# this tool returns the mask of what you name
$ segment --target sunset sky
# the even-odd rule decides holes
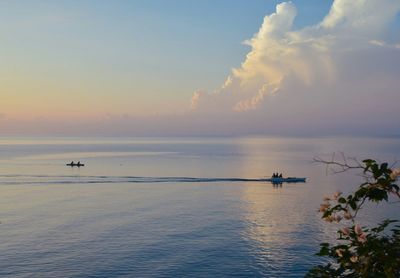
[[[400,0],[277,1],[261,0],[232,0],[60,1],[6,1],[0,1],[0,135],[68,135],[73,136],[118,135],[241,135],[256,134],[287,135],[362,134],[389,135],[400,134]]]

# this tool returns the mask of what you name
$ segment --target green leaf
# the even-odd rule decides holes
[[[355,201],[353,200],[352,199],[349,203],[350,207],[354,210],[356,210],[357,206]]]

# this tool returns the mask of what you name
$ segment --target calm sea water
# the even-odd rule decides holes
[[[355,174],[327,175],[323,165],[311,163],[314,156],[330,159],[333,152],[342,151],[348,156],[361,158],[373,157],[392,162],[400,158],[400,139],[364,138],[183,138],[102,139],[2,138],[0,142],[0,276],[19,277],[221,277],[229,276],[244,277],[300,277],[321,260],[314,255],[320,242],[334,238],[337,226],[324,223],[316,212],[323,196],[339,189],[346,193],[362,181]],[[398,205],[392,204],[389,211],[372,205],[361,218],[364,224],[373,223],[383,217],[397,217]],[[307,177],[307,183],[275,185],[257,180],[274,172],[281,172],[288,176]],[[64,165],[72,160],[86,163],[85,168],[71,168]],[[256,179],[246,182],[241,179]]]

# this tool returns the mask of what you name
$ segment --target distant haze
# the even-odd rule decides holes
[[[137,45],[158,45],[147,28],[132,19],[162,23],[152,9],[160,11],[156,1],[150,1],[150,7],[133,3],[131,8],[134,15],[116,8],[110,12],[122,19],[118,26],[113,25],[101,14],[105,10],[95,9],[88,14],[76,12],[77,8],[66,4],[63,16],[30,18],[27,22],[14,20],[10,14],[1,20],[3,24],[11,23],[10,29],[0,28],[6,42],[0,49],[5,61],[0,67],[0,135],[62,135],[79,136],[111,135],[130,136],[230,135],[268,134],[273,135],[325,135],[342,134],[365,135],[400,135],[400,0],[336,0],[328,3],[331,7],[316,6],[317,11],[328,13],[311,23],[298,21],[306,1],[280,2],[263,18],[256,18],[262,24],[250,32],[251,24],[239,29],[242,23],[233,19],[240,16],[240,8],[232,12],[232,17],[221,15],[221,22],[230,22],[231,26],[215,27],[210,23],[219,24],[213,12],[208,23],[202,21],[190,22],[183,14],[172,14],[167,23],[171,30],[162,30],[158,36],[174,43],[151,53],[152,46],[136,49]],[[32,39],[34,43],[21,46],[21,40],[28,35],[29,28],[45,28],[48,36]],[[224,7],[207,1],[197,10],[185,11],[194,15],[213,8],[222,12]],[[220,42],[201,40],[202,27],[206,33],[212,30],[215,40],[222,38]],[[247,1],[229,2],[231,6],[237,5],[245,11]],[[190,27],[197,31],[186,40],[178,36],[190,31]],[[184,1],[170,1],[178,11]],[[215,43],[215,51],[227,52],[219,58],[212,50]],[[272,1],[255,1],[261,5],[270,6]],[[54,6],[43,10],[51,14]],[[103,42],[98,40],[101,36],[98,32],[104,32]],[[83,25],[83,31],[78,31],[79,26],[77,22]],[[129,33],[136,39],[124,38]],[[7,7],[15,12],[19,7]],[[248,20],[249,13],[240,20]],[[209,53],[199,52],[205,47]],[[168,55],[174,55],[174,60],[168,59]],[[70,32],[63,35],[63,28]],[[237,38],[236,44],[232,43],[233,38]],[[242,46],[237,47],[247,37]]]

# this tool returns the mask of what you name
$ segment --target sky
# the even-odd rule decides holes
[[[364,135],[400,135],[399,107],[400,97],[400,0],[303,0],[287,2],[263,0],[210,0],[54,1],[2,0],[0,6],[0,136],[120,136],[237,135],[326,135],[341,134]]]

